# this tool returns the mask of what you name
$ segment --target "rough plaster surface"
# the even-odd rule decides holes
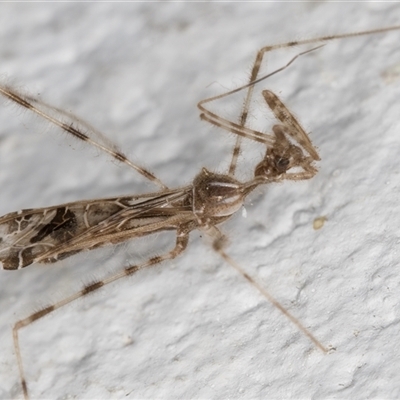
[[[230,254],[325,344],[337,350],[324,356],[297,329],[241,277],[214,254],[205,239],[194,233],[189,250],[181,258],[113,285],[50,316],[21,331],[23,359],[32,398],[149,398],[238,399],[261,398],[399,398],[399,378],[399,227],[400,79],[399,33],[335,42],[302,58],[284,72],[260,85],[274,90],[301,120],[321,153],[320,172],[312,181],[275,185],[262,190],[248,202],[246,219],[239,215],[222,229],[231,237]],[[2,79],[59,107],[74,112],[103,131],[133,159],[142,162],[172,187],[189,183],[202,166],[221,171],[226,167],[234,138],[198,120],[197,101],[245,83],[257,49],[268,44],[319,35],[400,24],[400,10],[397,4],[254,3],[142,4],[24,4],[2,3],[0,17],[0,70]],[[76,142],[15,107],[0,107],[0,214],[24,208],[44,206],[86,198],[102,197],[155,190],[135,174]],[[172,245],[174,237],[162,235],[116,249],[87,253],[52,266],[32,266],[21,272],[0,272],[0,399],[22,397],[11,337],[11,323],[42,306],[80,288],[82,283],[106,276],[132,260],[141,260]],[[269,131],[274,120],[258,96],[252,107],[251,125]],[[239,177],[245,178],[263,150],[249,146],[243,154]],[[243,100],[240,96],[214,106],[217,111],[230,118],[237,118]],[[284,64],[294,53],[282,51],[269,56],[265,72]],[[313,230],[313,219],[322,216],[328,218],[321,230]]]

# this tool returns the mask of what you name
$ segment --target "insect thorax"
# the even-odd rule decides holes
[[[227,175],[213,173],[204,168],[193,181],[193,211],[200,220],[204,220],[212,218],[220,218],[224,219],[228,218],[238,210],[243,204],[245,195],[243,191],[243,184],[234,178]]]

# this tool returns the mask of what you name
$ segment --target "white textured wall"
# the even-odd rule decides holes
[[[212,253],[206,241],[194,233],[189,251],[178,259],[109,287],[50,316],[21,331],[23,359],[32,398],[293,398],[398,398],[400,394],[398,375],[400,360],[399,266],[400,104],[400,50],[398,33],[337,42],[302,58],[278,76],[259,86],[273,89],[302,121],[321,153],[320,173],[310,181],[273,185],[252,198],[247,219],[238,216],[224,227],[232,242],[227,252],[305,324],[324,344],[337,348],[333,354],[324,355],[239,275]],[[400,10],[397,4],[252,3],[144,4],[21,4],[0,4],[0,78],[59,107],[78,114],[107,134],[135,160],[141,160],[172,188],[189,183],[203,165],[221,171],[226,165],[234,138],[199,121],[196,104],[200,99],[244,83],[258,48],[264,45],[306,37],[400,24]],[[0,213],[75,200],[154,190],[133,173],[49,127],[19,108],[0,106]],[[160,238],[116,250],[87,253],[55,265],[33,266],[18,272],[0,271],[0,399],[22,397],[11,337],[11,323],[51,301],[80,288],[82,283],[108,275],[136,256],[144,260],[153,244],[161,253],[167,242]],[[260,98],[256,98],[251,125],[268,130],[274,122]],[[215,108],[230,118],[237,118],[241,103],[240,96]],[[270,69],[282,65],[293,53],[270,54]],[[327,216],[325,227],[315,232],[311,223],[318,216]],[[256,151],[245,158],[252,165],[263,150]]]

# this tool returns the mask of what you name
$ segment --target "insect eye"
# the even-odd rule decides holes
[[[290,161],[288,158],[278,157],[275,160],[275,165],[276,169],[280,172],[285,172],[287,169],[289,165]]]

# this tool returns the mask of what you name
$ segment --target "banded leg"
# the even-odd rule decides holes
[[[48,306],[37,312],[36,312],[29,316],[16,322],[13,328],[13,334],[14,346],[16,354],[20,376],[24,397],[27,400],[29,399],[28,389],[23,366],[18,334],[20,329],[29,326],[29,325],[56,310],[109,284],[122,278],[132,275],[138,271],[148,267],[153,266],[167,260],[174,259],[186,249],[188,243],[189,235],[186,230],[177,231],[176,243],[175,247],[170,251],[164,255],[152,257],[147,261],[139,265],[130,265],[126,267],[121,271],[103,280],[86,285],[83,289],[59,301],[52,305]]]
[[[321,47],[322,46],[317,47],[298,54],[294,57],[285,65],[269,74],[238,88],[222,94],[205,99],[199,102],[197,106],[201,110],[200,118],[220,128],[245,138],[272,146],[275,142],[274,136],[263,133],[249,128],[237,123],[228,120],[220,116],[205,108],[204,104],[223,98],[238,92],[247,88],[251,89],[256,84],[282,71],[292,64],[297,58]]]
[[[111,156],[116,160],[123,163],[136,171],[149,180],[163,189],[168,189],[156,176],[142,167],[137,165],[128,159],[116,145],[111,143],[101,132],[79,118],[65,111],[47,104],[32,97],[18,93],[15,89],[5,86],[0,86],[0,94],[9,100],[35,113],[74,137],[82,141],[92,145]]]
[[[285,69],[301,55],[312,51],[322,46],[311,49],[299,54],[292,59],[283,67],[263,77],[258,78],[259,73],[265,54],[274,50],[292,47],[309,44],[325,42],[340,39],[383,33],[390,31],[400,30],[400,26],[391,26],[393,27],[382,28],[360,32],[332,35],[327,36],[283,43],[274,45],[266,46],[260,49],[257,54],[251,72],[249,82],[247,85],[223,94],[199,102],[198,107],[205,115],[200,117],[213,124],[238,135],[236,141],[232,154],[229,170],[229,174],[233,176],[235,173],[238,157],[240,152],[242,136],[253,140],[262,141],[251,137],[254,131],[249,132],[245,125],[247,121],[251,99],[253,94],[255,84]],[[205,109],[202,105],[208,102],[213,101],[237,92],[246,88],[248,88],[241,114],[239,118],[239,122],[235,124],[220,117]],[[254,136],[263,135],[261,132],[256,132]],[[268,139],[263,143],[265,143],[273,137],[268,135]]]
[[[253,286],[274,306],[284,315],[304,334],[312,341],[315,346],[325,353],[328,353],[329,349],[324,346],[305,326],[282,305],[264,288],[252,277],[239,266],[230,256],[225,253],[224,248],[226,244],[225,236],[221,233],[219,229],[214,226],[212,227],[207,227],[204,231],[214,239],[213,248],[218,254]]]

